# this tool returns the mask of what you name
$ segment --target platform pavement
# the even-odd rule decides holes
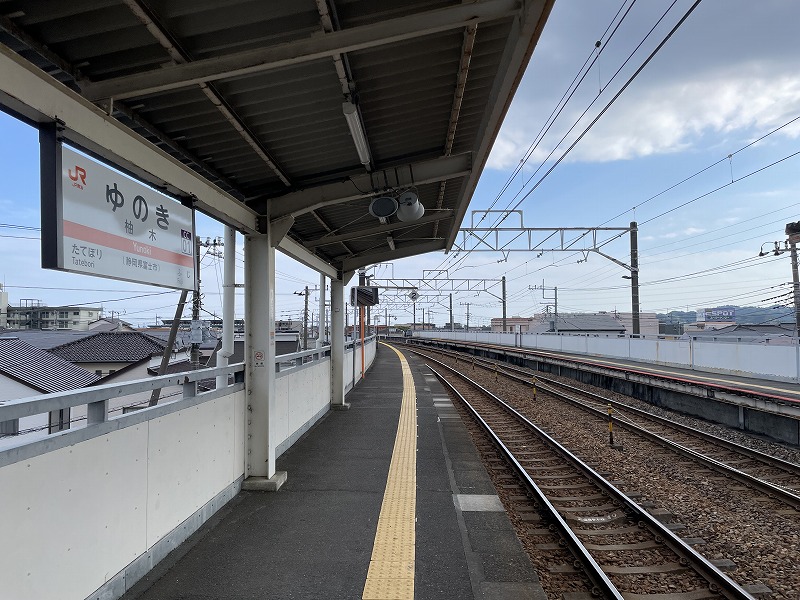
[[[362,597],[394,444],[402,393],[402,377],[399,359],[391,349],[380,345],[375,362],[364,380],[346,396],[351,410],[330,412],[277,460],[278,469],[288,471],[288,482],[277,492],[242,492],[123,596],[123,600],[222,599],[346,599]],[[454,599],[513,600],[524,598],[544,598],[535,573],[512,528],[472,442],[442,386],[420,360],[406,353],[416,386],[418,439],[417,451],[416,540],[414,595],[416,599]]]

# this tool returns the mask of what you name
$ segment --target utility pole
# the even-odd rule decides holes
[[[541,287],[542,291],[542,298],[546,300],[554,300],[554,313],[555,317],[554,322],[554,332],[557,333],[558,331],[558,316],[557,299],[558,301],[557,292],[557,287],[552,288],[554,292],[554,296],[551,298],[547,298],[545,295],[546,288],[543,280],[543,283]],[[540,286],[529,286],[529,290],[535,290]]]
[[[502,275],[502,332],[505,333],[506,331],[507,320],[506,315],[506,306],[507,308],[506,299],[506,277]]]
[[[304,326],[303,330],[304,342],[303,349],[308,351],[308,317],[309,289],[306,285],[304,295],[305,295],[304,318]]]
[[[631,264],[631,287],[632,309],[632,334],[638,336],[640,333],[640,311],[639,288],[638,242],[638,226],[636,220],[630,223]]]
[[[197,288],[193,291],[192,306],[192,330],[199,329],[202,333],[199,322],[201,305],[200,290],[200,248],[202,244],[199,236],[195,236],[195,248]],[[199,368],[199,342],[192,341],[191,346],[190,361],[191,369],[195,370]],[[196,335],[194,330],[192,337]]]
[[[800,279],[798,266],[797,243],[800,242],[800,221],[785,224],[785,233],[788,237],[782,248],[779,241],[775,241],[772,253],[777,256],[787,251],[790,251],[792,273],[793,293],[793,298],[795,314],[794,325],[794,334],[800,341]],[[770,252],[764,252],[762,243],[762,248],[758,256],[766,256]]]
[[[452,333],[454,331],[453,312],[453,303],[452,293],[450,293],[449,296],[449,304],[450,324],[451,326],[450,329]]]
[[[795,336],[800,338],[800,278],[798,275],[798,260],[796,243],[800,240],[800,221],[786,224],[785,232],[788,237],[788,242],[791,255],[791,263],[793,279],[793,293],[795,312]]]
[[[308,321],[309,315],[308,311],[309,301],[309,295],[311,291],[317,291],[315,286],[314,290],[310,290],[308,286],[305,286],[304,290],[299,292],[294,292],[295,295],[303,295],[304,297],[303,328],[303,350],[308,350]]]
[[[470,304],[472,303],[462,303],[460,304],[466,306],[466,331],[469,332],[470,311]]]
[[[218,258],[222,255],[217,248],[223,245],[223,241],[216,237],[213,239],[207,238],[203,242],[198,235],[195,238],[195,248],[197,288],[193,293],[192,306],[192,336],[195,340],[199,337],[202,338],[202,326],[200,322],[201,298],[200,288],[201,284],[200,273],[200,248],[203,247],[207,248],[206,253]],[[200,352],[199,350],[200,342],[196,341],[192,341],[191,345],[190,362],[192,370],[197,370],[200,366]]]

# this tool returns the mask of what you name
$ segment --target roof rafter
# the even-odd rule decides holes
[[[411,163],[350,177],[342,181],[318,186],[262,200],[252,202],[247,203],[263,213],[268,203],[270,210],[270,217],[274,219],[287,215],[298,216],[319,208],[369,197],[391,188],[399,188],[436,182],[470,175],[472,168],[472,153],[463,153],[446,157]]]
[[[291,41],[273,46],[216,57],[92,83],[82,83],[84,94],[88,99],[97,100],[111,98],[122,99],[191,86],[196,84],[261,72],[329,57],[351,51],[374,47],[468,26],[482,22],[513,17],[519,14],[523,3],[519,0],[480,0],[476,2],[428,11],[318,36]]]
[[[221,113],[260,158],[286,186],[290,186],[291,182],[260,141],[253,135],[248,127],[229,104],[215,88],[207,83],[201,82],[199,86],[203,93]],[[141,0],[123,0],[125,4],[169,54],[175,64],[191,64],[193,60],[189,53],[184,50],[160,22],[155,14]]]

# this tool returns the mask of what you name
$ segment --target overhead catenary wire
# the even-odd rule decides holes
[[[546,179],[588,133],[652,60],[700,4],[702,0],[696,0],[655,48],[615,94],[569,146],[531,188],[531,189],[520,198],[510,211],[516,210]],[[481,240],[476,242],[475,249],[490,234],[487,232]],[[462,263],[472,250],[466,250],[460,261]],[[500,225],[509,213],[508,213],[492,226]],[[671,5],[667,12],[671,9]]]

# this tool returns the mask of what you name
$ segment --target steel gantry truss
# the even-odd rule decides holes
[[[460,279],[447,277],[447,271],[435,271],[435,273],[443,273],[444,277],[433,278],[428,275],[432,271],[423,271],[423,279],[371,279],[372,285],[384,289],[416,290],[421,294],[428,292],[451,293],[486,293],[502,301],[502,295],[497,293],[497,288],[503,284],[503,279]]]
[[[631,280],[631,298],[633,329],[632,333],[637,336],[640,332],[639,304],[638,226],[634,220],[629,227],[572,227],[552,228],[524,227],[522,210],[472,210],[471,215],[471,227],[459,229],[461,241],[456,240],[451,251],[456,252],[501,252],[506,260],[510,252],[537,252],[539,257],[546,252],[580,252],[583,256],[582,262],[587,260],[590,253],[595,253],[627,270],[631,275],[623,277]],[[600,249],[628,233],[630,233],[631,263],[628,264],[609,255]],[[478,226],[491,214],[501,215],[498,226],[513,215],[519,218],[519,227],[479,227],[475,225],[476,216],[480,215]],[[610,237],[598,240],[598,234],[603,235],[607,231]],[[474,242],[474,247],[468,248],[468,242]]]
[[[471,214],[471,227],[459,229],[460,239],[453,245],[452,252],[501,252],[507,259],[507,253],[512,252],[581,252],[585,259],[593,252],[630,271],[633,267],[603,252],[601,248],[632,231],[633,227],[552,227],[548,228],[532,227],[525,227],[523,221],[523,212],[519,210],[508,211],[502,210],[474,210]],[[501,223],[512,214],[519,218],[519,227],[479,227],[475,225],[476,216],[481,215],[478,225],[490,214],[502,214]],[[603,235],[603,231],[614,233],[606,239],[598,240],[598,234]],[[468,244],[474,241],[476,246],[469,248]]]

